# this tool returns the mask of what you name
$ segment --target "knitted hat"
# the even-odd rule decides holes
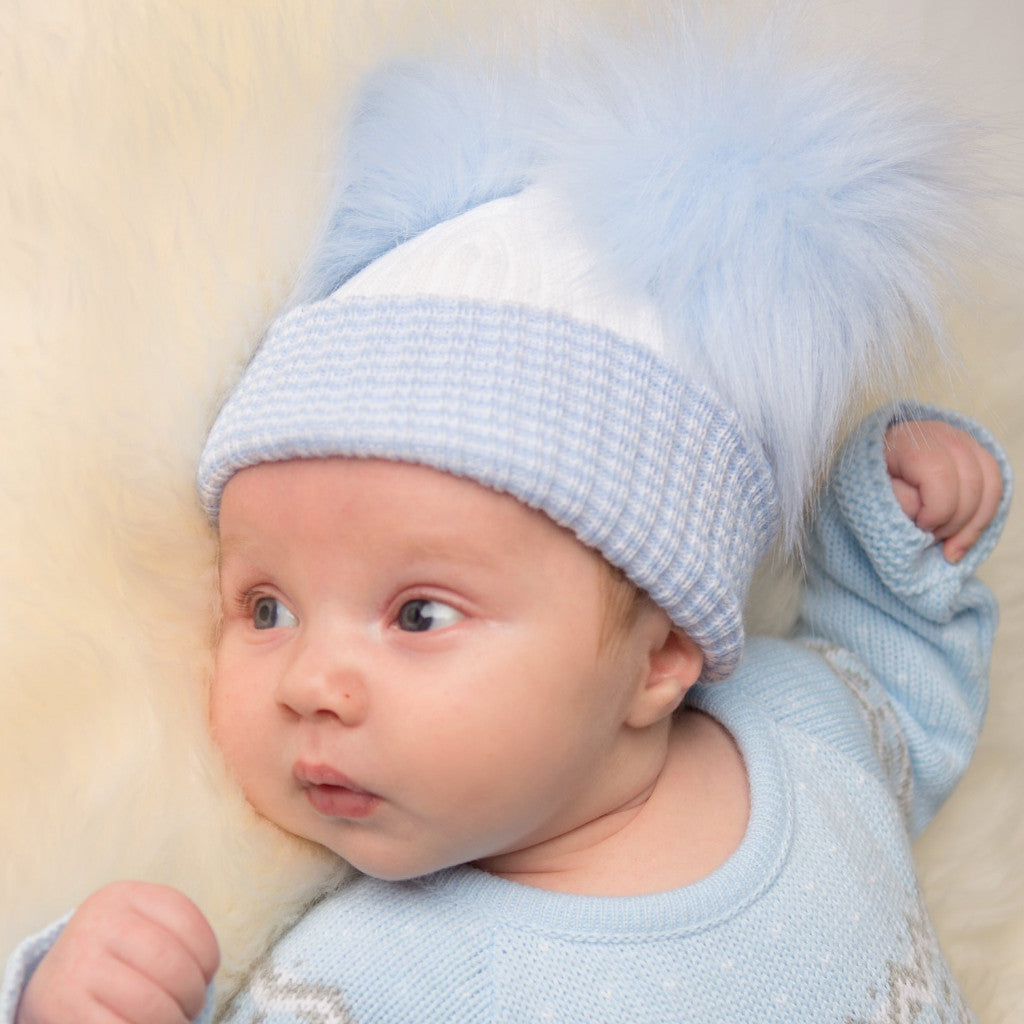
[[[209,517],[216,519],[222,489],[239,468],[268,461],[338,455],[392,459],[436,467],[510,494],[571,530],[644,589],[704,650],[706,682],[728,676],[742,651],[744,602],[753,571],[780,529],[790,541],[848,407],[872,379],[872,368],[899,369],[912,341],[939,323],[934,276],[955,235],[950,217],[959,188],[953,133],[877,77],[849,68],[788,66],[779,51],[754,40],[742,55],[697,38],[678,19],[670,45],[649,53],[607,45],[580,63],[564,59],[533,79],[465,64],[409,64],[377,74],[357,106],[328,226],[297,303],[273,325],[210,432],[199,468],[199,493]]]

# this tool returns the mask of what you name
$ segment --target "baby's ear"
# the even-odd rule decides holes
[[[669,624],[650,651],[643,687],[637,690],[626,724],[638,729],[650,726],[672,714],[681,703],[687,691],[699,679],[703,666],[703,653],[696,643],[682,630]]]

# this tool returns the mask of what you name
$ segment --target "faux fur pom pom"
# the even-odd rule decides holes
[[[526,111],[539,105],[532,84],[521,78],[512,88],[510,68],[492,71],[467,59],[464,63],[411,62],[389,64],[370,77],[356,99],[325,224],[294,296],[296,303],[323,299],[375,258],[425,230],[485,202],[517,192],[526,184],[526,169],[530,163],[530,144],[523,129]]]
[[[763,445],[775,472],[783,514],[783,540],[797,542],[807,501],[832,455],[846,415],[868,395],[894,397],[917,364],[946,355],[944,304],[966,250],[977,251],[971,149],[977,130],[941,111],[894,71],[858,57],[832,60],[801,55],[792,18],[778,16],[742,33],[675,11],[648,38],[630,44],[592,39],[589,57],[575,65],[581,78],[556,118],[573,132],[556,132],[551,172],[623,287],[655,298],[681,368],[719,391]]]
[[[608,280],[658,309],[680,370],[717,391],[766,451],[779,486],[784,541],[797,542],[807,501],[834,450],[846,416],[869,392],[881,398],[898,393],[910,368],[944,352],[944,297],[964,250],[973,248],[969,126],[939,112],[896,74],[863,59],[808,59],[798,51],[791,17],[770,18],[743,31],[675,9],[630,38],[573,22],[561,39],[538,46],[532,75],[523,64],[440,60],[396,65],[377,72],[356,104],[326,226],[297,294],[300,302],[324,297],[368,263],[403,241],[480,204],[537,183],[558,192],[591,242]]]

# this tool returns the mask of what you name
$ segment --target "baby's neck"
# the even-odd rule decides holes
[[[673,724],[661,771],[651,785],[624,804],[570,832],[525,850],[489,859],[477,866],[509,880],[551,891],[594,896],[630,896],[667,891],[697,882],[723,864],[741,844],[749,818],[749,787],[745,768],[735,743],[722,726],[701,712],[685,709]]]

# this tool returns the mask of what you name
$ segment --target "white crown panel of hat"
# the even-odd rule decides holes
[[[564,203],[542,186],[534,186],[515,195],[493,200],[440,224],[403,243],[366,267],[336,292],[334,299],[430,296],[522,305],[557,313],[610,330],[668,360],[670,351],[654,303],[625,295],[622,288],[609,278],[606,261],[602,264],[586,244]]]

